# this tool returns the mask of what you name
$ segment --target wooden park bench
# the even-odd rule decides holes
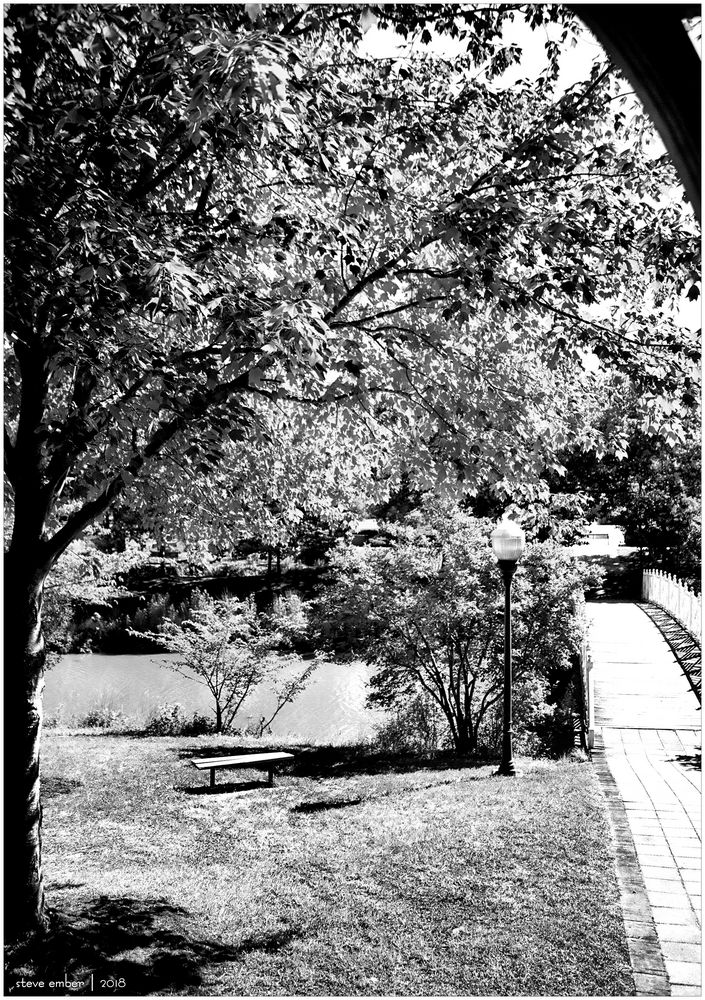
[[[221,768],[238,768],[251,766],[264,765],[268,771],[268,783],[270,787],[274,785],[274,765],[285,760],[293,759],[294,755],[287,752],[268,752],[266,753],[244,754],[232,756],[222,756],[210,758],[192,758],[191,763],[199,770],[210,769],[210,788],[215,787],[215,770]]]

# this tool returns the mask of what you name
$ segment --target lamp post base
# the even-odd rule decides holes
[[[495,773],[499,776],[512,777],[516,777],[517,773],[513,761],[507,764],[501,763],[498,769]]]

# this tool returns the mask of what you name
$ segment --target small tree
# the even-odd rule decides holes
[[[285,705],[291,702],[304,688],[317,664],[314,660],[303,666],[300,657],[290,654],[274,654],[302,625],[299,607],[291,609],[285,603],[277,614],[270,616],[259,615],[252,601],[240,601],[234,598],[219,600],[204,598],[199,606],[183,624],[165,621],[160,633],[148,633],[150,637],[161,643],[180,657],[171,666],[177,672],[206,686],[214,701],[215,732],[227,734],[247,698],[264,682],[272,683],[276,696],[275,708],[268,718],[263,716],[259,724],[259,736],[263,733]],[[301,668],[291,679],[277,680],[285,666],[298,664]]]
[[[503,595],[500,575],[488,545],[491,524],[438,506],[399,531],[395,545],[386,550],[350,547],[341,551],[337,560],[338,584],[322,599],[319,609],[329,636],[344,637],[349,649],[366,657],[379,668],[372,680],[371,701],[389,708],[403,706],[424,692],[442,712],[452,744],[459,754],[477,751],[482,729],[502,695]],[[515,579],[515,650],[514,675],[518,684],[529,683],[535,703],[537,686],[545,698],[550,697],[552,685],[569,674],[582,637],[582,589],[586,572],[552,543],[530,546]]]

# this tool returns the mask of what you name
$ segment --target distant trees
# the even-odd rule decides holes
[[[700,586],[701,523],[701,437],[698,410],[692,406],[684,407],[673,400],[667,404],[659,426],[645,421],[635,391],[627,385],[622,387],[613,404],[605,410],[600,422],[601,440],[609,445],[573,448],[561,456],[566,470],[562,477],[550,477],[553,488],[584,496],[584,512],[592,519],[620,524],[626,531],[626,544],[642,548],[644,560]]]

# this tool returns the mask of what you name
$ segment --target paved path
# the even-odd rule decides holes
[[[656,625],[633,603],[589,603],[590,646],[593,663],[597,766],[610,806],[617,851],[617,863],[628,940],[638,995],[701,996],[701,785],[700,781],[701,715],[697,699]]]

